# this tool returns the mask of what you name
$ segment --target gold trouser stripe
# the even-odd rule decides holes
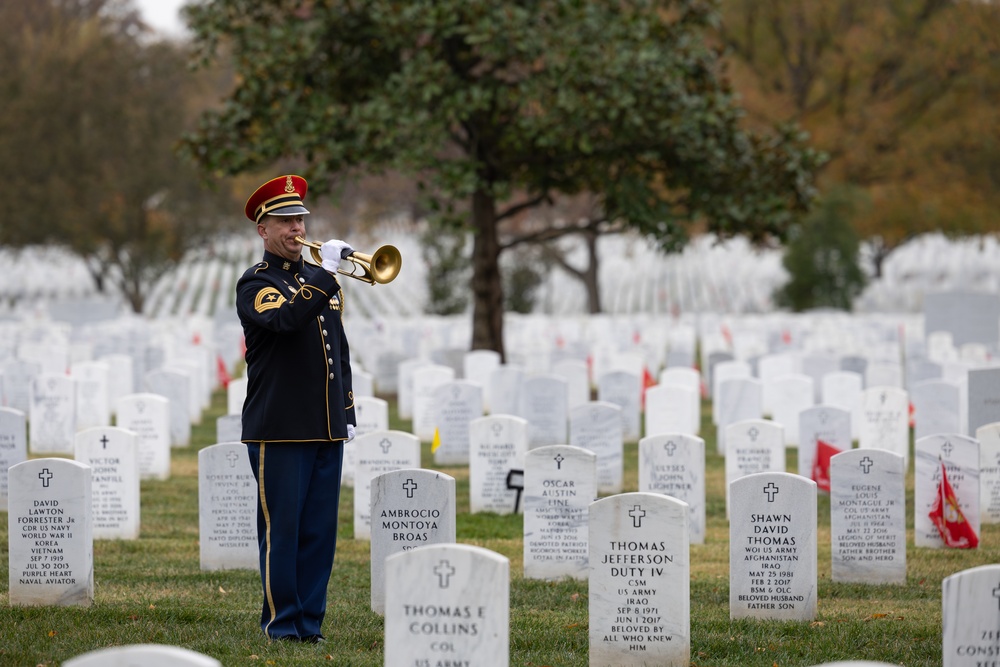
[[[269,637],[268,628],[271,622],[275,619],[276,611],[271,591],[270,582],[270,558],[271,542],[270,537],[271,527],[267,505],[264,481],[264,471],[265,443],[261,441],[259,451],[258,473],[259,485],[259,495],[266,526],[265,533],[266,548],[264,578],[265,597],[269,607],[270,613],[270,619],[264,630],[265,634]]]

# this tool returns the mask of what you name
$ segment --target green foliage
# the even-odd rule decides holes
[[[468,279],[467,233],[453,230],[429,228],[421,236],[421,251],[427,267],[428,302],[425,308],[429,314],[444,315],[460,314],[466,312],[468,305],[468,293],[466,287]]]
[[[536,301],[536,294],[543,281],[543,277],[538,268],[540,261],[537,252],[520,250],[515,252],[513,259],[504,274],[504,311],[525,314],[533,312]]]
[[[799,311],[815,308],[832,308],[850,311],[854,299],[864,287],[866,280],[859,264],[859,238],[851,223],[853,216],[858,214],[861,195],[849,189],[837,189],[825,196],[817,207],[798,227],[787,247],[783,263],[791,279],[775,292],[777,305]]]

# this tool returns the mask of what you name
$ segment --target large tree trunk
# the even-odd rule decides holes
[[[499,263],[500,248],[498,240],[496,217],[496,203],[491,194],[481,190],[474,193],[472,201],[472,213],[474,232],[472,289],[474,302],[473,309],[473,326],[472,349],[489,349],[497,351],[505,361],[505,353],[503,343],[503,294]]]
[[[583,234],[588,252],[588,263],[586,267],[581,273],[581,278],[585,285],[588,296],[588,308],[590,314],[597,314],[602,312],[600,296],[600,286],[598,280],[598,273],[599,263],[597,253],[597,246],[598,234],[593,230],[588,229]]]

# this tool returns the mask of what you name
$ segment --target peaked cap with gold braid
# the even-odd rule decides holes
[[[300,215],[309,213],[303,203],[308,187],[306,180],[299,175],[284,175],[268,181],[259,187],[248,199],[245,206],[245,216],[258,224],[264,215]]]

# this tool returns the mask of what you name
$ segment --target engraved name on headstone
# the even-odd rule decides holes
[[[353,519],[355,539],[369,540],[372,536],[373,517],[371,513],[372,491],[372,480],[381,474],[401,469],[420,468],[421,462],[420,441],[412,434],[396,430],[382,430],[355,437],[357,465],[354,488]],[[378,522],[378,516],[373,519]]]
[[[979,444],[977,440],[956,434],[936,434],[919,439],[915,444],[914,499],[914,543],[916,547],[943,548],[945,543],[929,514],[938,496],[938,491],[941,480],[941,463],[945,468],[947,477],[965,520],[972,528],[976,535],[980,536]],[[951,520],[949,507],[944,507],[945,518]]]
[[[171,457],[169,423],[169,400],[159,394],[129,394],[118,401],[116,425],[136,433],[137,438],[140,479],[169,479]]]
[[[104,426],[87,429],[76,434],[75,460],[91,466],[91,472],[93,535],[94,539],[138,539],[140,529],[140,494],[137,438],[133,432],[119,427]]]
[[[471,513],[488,512],[508,514],[522,511],[521,500],[523,485],[512,484],[512,477],[524,472],[527,447],[527,420],[509,415],[493,415],[476,419],[471,422],[471,438],[469,471],[470,489],[470,509]]]
[[[614,404],[601,401],[592,401],[573,409],[570,416],[569,444],[594,452],[597,456],[598,492],[609,494],[622,492],[624,478],[624,448],[621,424],[621,408]]]
[[[706,524],[705,444],[700,437],[679,433],[648,436],[639,441],[639,474],[638,491],[643,492],[653,492],[674,497],[687,503],[690,509],[689,539],[692,544],[704,544]]]
[[[1000,653],[1000,581],[1000,565],[992,564],[962,570],[942,580],[942,667],[992,667]]]
[[[260,567],[257,518],[258,487],[251,468],[245,444],[240,443],[219,443],[201,449],[198,454],[199,544],[201,570],[247,569],[256,570]]]

